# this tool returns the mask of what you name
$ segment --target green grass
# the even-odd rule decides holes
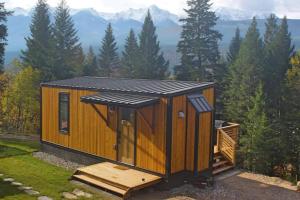
[[[80,187],[69,182],[68,178],[69,179],[73,173],[72,171],[69,171],[63,168],[52,165],[33,157],[32,152],[39,150],[39,144],[36,142],[29,142],[13,140],[6,140],[0,139],[0,173],[4,173],[6,177],[11,177],[15,179],[15,180],[33,188],[41,193],[41,195],[46,195],[55,199],[61,199],[61,193],[66,191],[70,192],[74,189]],[[7,183],[0,182],[0,199],[8,200],[13,199],[20,199],[24,200],[33,198],[28,196],[24,196],[24,193],[21,193]],[[102,199],[101,197],[94,194],[94,199]],[[2,185],[7,188],[4,190],[2,190]]]
[[[16,186],[12,186],[6,182],[3,182],[1,179],[0,181],[0,199],[11,200],[24,200],[22,199],[30,200],[37,199],[34,197],[32,197],[19,190],[18,190]]]

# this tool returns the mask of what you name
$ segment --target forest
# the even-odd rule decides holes
[[[177,51],[180,55],[180,64],[174,67],[174,71],[170,70],[169,63],[164,57],[150,11],[146,15],[142,29],[140,33],[135,33],[132,29],[128,34],[123,52],[119,56],[118,49],[111,24],[107,27],[104,38],[99,38],[99,49],[95,50],[91,46],[88,51],[84,52],[70,13],[70,9],[64,0],[56,7],[54,21],[50,21],[49,6],[46,0],[39,0],[34,10],[30,27],[31,36],[25,38],[27,46],[21,53],[21,58],[13,61],[11,69],[4,69],[4,55],[7,42],[7,17],[13,13],[6,10],[4,3],[0,3],[0,124],[0,132],[39,134],[39,128],[40,110],[39,106],[40,95],[39,84],[44,82],[81,76],[93,76],[156,79],[165,79],[191,81],[212,81],[216,83],[217,103],[217,118],[224,120],[241,124],[238,155],[238,166],[250,171],[273,176],[278,176],[295,182],[299,180],[300,169],[300,52],[296,53],[287,22],[287,17],[280,19],[271,13],[265,24],[265,32],[262,36],[257,27],[257,22],[254,17],[246,35],[242,38],[238,26],[226,55],[220,55],[219,44],[223,37],[215,28],[218,18],[211,8],[211,0],[187,0],[186,18],[181,19],[182,31],[177,47]]]

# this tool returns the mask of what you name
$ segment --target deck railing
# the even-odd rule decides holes
[[[224,127],[218,128],[217,131],[217,143],[218,151],[224,156],[234,165],[236,164],[236,151],[238,139],[239,124],[229,123],[231,125]]]

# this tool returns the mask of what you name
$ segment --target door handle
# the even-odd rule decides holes
[[[117,145],[115,143],[113,146],[114,151],[115,150],[117,150]]]

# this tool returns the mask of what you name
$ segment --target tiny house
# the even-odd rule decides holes
[[[141,80],[95,77],[80,77],[71,79],[55,81],[41,84],[41,142],[45,150],[55,151],[60,155],[65,155],[70,151],[73,156],[73,160],[81,156],[93,158],[99,161],[104,161],[158,176],[167,180],[181,174],[188,174],[192,176],[211,175],[213,167],[214,141],[216,137],[214,129],[214,107],[215,97],[214,84],[209,82],[197,82],[162,80]]]

